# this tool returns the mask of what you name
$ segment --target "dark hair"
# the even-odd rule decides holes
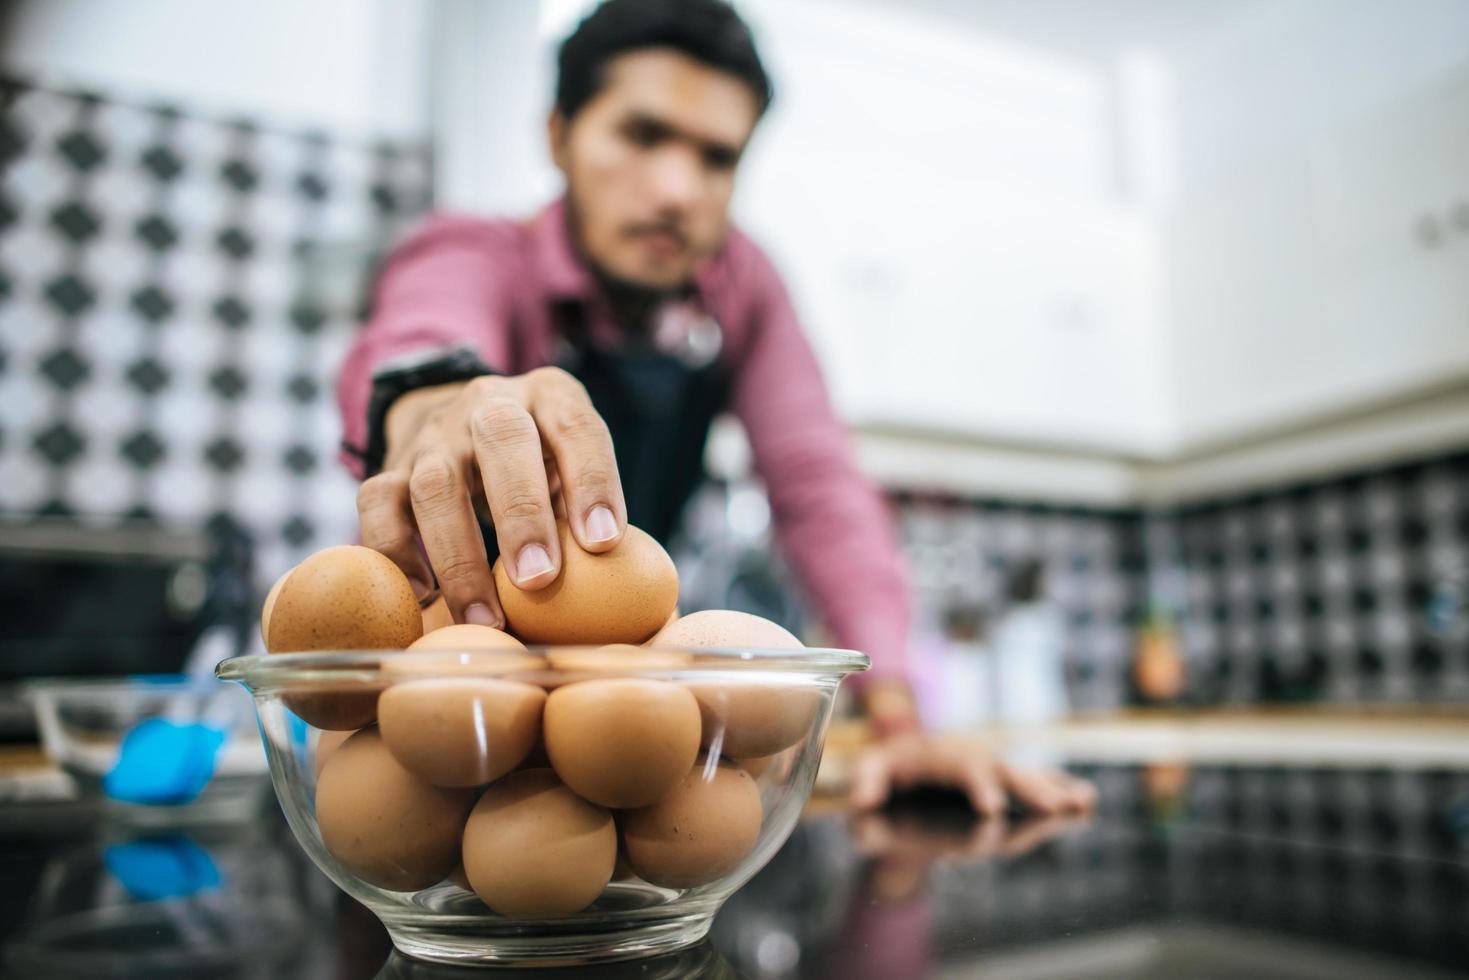
[[[761,62],[748,26],[725,0],[606,0],[584,19],[559,48],[556,107],[568,121],[602,89],[606,64],[621,54],[640,49],[662,47],[674,49],[697,61],[735,76],[750,86],[757,102],[757,114],[763,114],[773,97],[771,83]]]

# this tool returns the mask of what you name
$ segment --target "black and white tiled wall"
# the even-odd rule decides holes
[[[1248,702],[1264,700],[1405,701],[1469,700],[1469,452],[1444,458],[1181,510],[1160,518],[1148,529],[1167,566],[1182,572],[1174,581],[1197,695],[1211,701]]]
[[[903,494],[894,498],[900,538],[906,552],[918,606],[918,620],[929,625],[951,606],[980,609],[990,622],[1005,611],[1008,581],[1022,563],[1037,559],[1044,567],[1044,594],[1059,606],[1067,624],[1065,657],[1073,707],[1084,709],[1112,708],[1128,700],[1127,670],[1133,647],[1133,630],[1143,603],[1143,524],[1139,514],[1098,511],[996,500],[969,501]]]
[[[1068,624],[1066,657],[1074,705],[1084,709],[1126,703],[1138,621],[1147,608],[1168,610],[1176,622],[1188,672],[1187,700],[1198,704],[1298,701],[1385,702],[1469,700],[1469,452],[1422,462],[1163,511],[1092,512],[1005,501],[967,501],[898,495],[894,500],[920,603],[928,615],[963,602],[1003,612],[1005,573],[1026,558],[1042,559],[1047,569],[1048,595],[1060,606]]]
[[[340,432],[333,396],[333,377],[358,322],[364,281],[373,257],[429,200],[430,160],[426,143],[357,143],[321,133],[282,132],[252,122],[197,117],[170,106],[142,106],[8,82],[0,86],[0,454],[0,512],[11,515],[54,514],[109,521],[124,515],[191,524],[228,517],[255,539],[257,589],[315,547],[350,539],[354,531],[353,484],[336,460]]]

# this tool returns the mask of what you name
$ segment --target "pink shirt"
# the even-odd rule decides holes
[[[903,675],[909,618],[909,595],[904,567],[882,498],[856,467],[846,433],[834,414],[817,364],[780,277],[761,250],[741,232],[732,228],[723,246],[696,274],[695,286],[703,305],[723,329],[722,357],[733,373],[731,408],[747,431],[757,472],[767,488],[777,536],[838,644],[869,653],[875,675]],[[443,215],[433,217],[389,257],[376,283],[372,318],[355,341],[341,372],[338,394],[347,444],[364,444],[372,374],[378,365],[407,353],[471,345],[488,365],[515,375],[553,362],[557,345],[550,306],[561,299],[586,302],[591,332],[598,340],[617,335],[593,277],[571,247],[562,202],[556,202],[529,223]]]

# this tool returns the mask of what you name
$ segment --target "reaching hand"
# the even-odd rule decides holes
[[[516,377],[489,377],[407,393],[393,404],[386,421],[387,451],[384,471],[364,481],[357,496],[363,543],[394,559],[423,598],[432,592],[432,578],[417,544],[419,538],[456,622],[503,625],[503,617],[475,512],[487,507],[507,570],[519,589],[539,589],[556,580],[562,562],[555,518],[565,516],[577,545],[589,552],[606,552],[617,544],[627,524],[626,511],[609,431],[580,383],[559,368],[541,368]]]
[[[1016,768],[996,758],[985,746],[972,739],[916,732],[891,737],[866,751],[857,761],[850,799],[855,808],[867,810],[881,806],[895,789],[927,785],[957,788],[966,794],[977,812],[989,817],[1003,814],[1012,796],[1037,814],[1085,813],[1095,808],[1096,790],[1089,782],[1057,770]]]

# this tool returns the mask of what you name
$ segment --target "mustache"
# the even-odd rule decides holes
[[[687,247],[689,238],[679,221],[657,221],[650,222],[638,223],[626,226],[623,231],[624,237],[636,237],[647,234],[666,234],[672,236],[683,246]]]

